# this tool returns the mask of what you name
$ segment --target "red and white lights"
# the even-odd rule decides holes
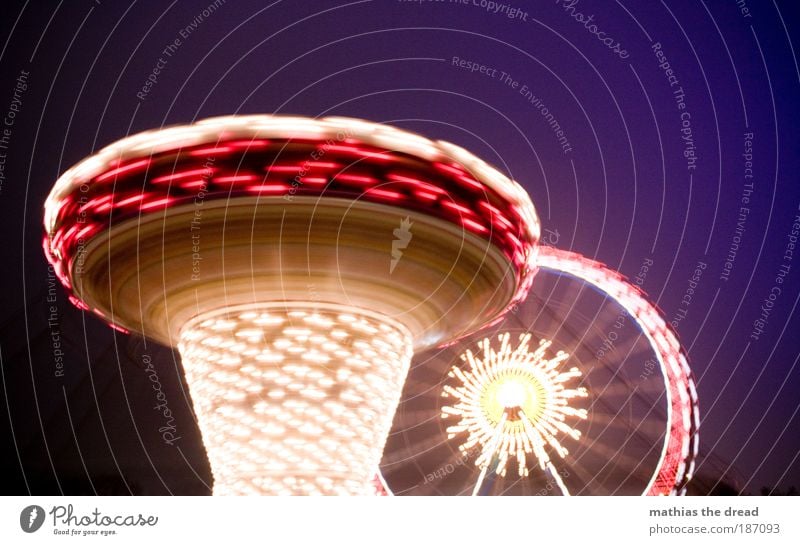
[[[347,118],[316,119],[265,115],[224,117],[137,134],[110,145],[68,170],[56,183],[44,206],[44,252],[75,305],[94,312],[120,331],[133,331],[179,349],[219,494],[364,494],[386,489],[376,471],[414,352],[459,340],[501,319],[506,310],[526,297],[538,267],[556,268],[599,286],[630,312],[654,346],[667,382],[670,407],[670,433],[648,493],[669,494],[685,485],[696,446],[696,397],[681,346],[660,315],[634,287],[600,265],[576,255],[538,246],[540,224],[533,205],[523,187],[460,147],[383,125]],[[528,394],[513,385],[496,392],[496,403],[512,405]],[[548,383],[566,399],[581,396],[581,390],[557,386],[576,375]],[[541,433],[531,448],[540,461],[553,436]],[[585,417],[580,409],[560,409],[565,416]],[[519,467],[524,475],[527,465],[516,449]],[[399,229],[403,245],[394,244]]]

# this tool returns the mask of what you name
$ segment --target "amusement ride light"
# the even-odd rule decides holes
[[[581,375],[576,367],[561,372],[559,368],[569,355],[560,351],[552,359],[545,356],[551,342],[541,339],[537,350],[529,352],[530,334],[520,334],[518,347],[511,349],[508,332],[499,336],[500,348],[494,351],[489,338],[481,340],[482,356],[476,356],[468,349],[461,358],[470,365],[466,373],[458,366],[453,367],[448,376],[458,380],[459,386],[445,385],[442,397],[451,397],[458,401],[455,405],[442,407],[442,418],[453,416],[460,418],[458,423],[447,428],[450,439],[466,431],[468,436],[459,448],[466,454],[479,443],[481,452],[474,462],[482,471],[472,493],[477,494],[487,471],[491,467],[501,476],[506,475],[506,465],[510,457],[516,457],[518,476],[527,476],[529,472],[526,456],[532,452],[542,470],[549,472],[564,493],[568,494],[546,450],[547,445],[562,458],[569,452],[556,437],[563,433],[576,440],[580,437],[580,432],[566,422],[568,418],[586,419],[588,411],[570,406],[571,399],[588,395],[585,388],[566,388],[564,384]]]
[[[93,311],[118,330],[134,332],[179,349],[218,494],[365,494],[381,488],[376,472],[414,351],[453,341],[498,320],[509,307],[524,298],[533,278],[540,226],[531,200],[520,186],[463,149],[383,125],[345,118],[312,119],[280,116],[233,116],[141,133],[112,144],[68,170],[56,183],[45,205],[45,253],[77,306]]]
[[[577,254],[539,245],[540,225],[533,204],[521,186],[464,149],[384,125],[353,119],[249,115],[217,118],[137,134],[114,143],[72,167],[59,178],[44,204],[45,254],[76,307],[94,312],[118,331],[132,331],[179,350],[213,475],[216,494],[360,494],[388,492],[377,469],[414,352],[450,343],[499,322],[508,309],[525,299],[539,267],[579,277],[614,298],[634,319],[654,349],[666,385],[668,428],[658,464],[645,494],[680,493],[690,476],[697,447],[697,398],[686,357],[673,331],[639,290],[614,272]],[[485,340],[483,360],[465,356],[472,368],[452,370],[463,385],[445,389],[459,401],[447,413],[465,419],[451,430],[483,446],[482,470],[504,472],[508,457],[517,457],[518,472],[526,474],[528,452],[557,480],[548,451],[566,455],[555,433],[579,436],[564,419],[585,417],[584,409],[569,403],[586,392],[564,386],[579,373],[557,370],[566,356],[544,357],[548,342],[529,353],[527,336],[513,350],[505,336],[496,354]],[[501,463],[491,467],[489,460],[499,451]],[[483,398],[470,388],[481,386]]]

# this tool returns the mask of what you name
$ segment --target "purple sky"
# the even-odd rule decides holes
[[[791,248],[791,235],[800,215],[800,160],[795,129],[799,123],[800,74],[793,48],[800,23],[795,2],[631,1],[502,1],[496,14],[473,2],[372,0],[352,2],[280,1],[265,9],[262,2],[138,2],[130,7],[108,2],[6,4],[2,21],[0,113],[7,121],[0,129],[2,258],[3,289],[0,295],[0,329],[4,390],[2,428],[8,455],[21,460],[9,492],[86,490],[86,476],[141,482],[140,491],[200,493],[209,473],[168,351],[162,378],[187,437],[180,453],[153,436],[148,403],[127,402],[146,381],[143,371],[117,359],[130,342],[73,309],[58,291],[60,323],[78,337],[64,361],[66,377],[55,377],[44,308],[48,277],[40,243],[43,201],[56,178],[76,161],[122,136],[150,128],[230,113],[287,113],[311,116],[344,115],[390,123],[464,146],[509,173],[529,191],[546,228],[559,232],[557,246],[584,253],[634,277],[645,259],[652,259],[645,288],[670,319],[685,311],[677,327],[699,384],[702,450],[733,466],[732,478],[748,492],[800,484],[799,350],[800,250]],[[684,299],[699,263],[702,270],[689,302]]]

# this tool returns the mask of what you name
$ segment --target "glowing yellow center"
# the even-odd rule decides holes
[[[543,402],[545,402],[545,393],[540,383],[534,376],[527,374],[515,374],[510,376],[499,377],[486,386],[482,398],[482,405],[485,413],[489,420],[496,425],[505,413],[509,425],[520,419],[517,409],[523,411],[528,419],[535,423],[543,409]]]
[[[497,391],[497,401],[506,408],[521,407],[524,403],[527,397],[525,387],[524,385],[517,381],[513,381],[509,380],[500,386]]]

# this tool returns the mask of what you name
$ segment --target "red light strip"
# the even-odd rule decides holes
[[[375,196],[382,197],[387,199],[396,201],[401,200],[405,198],[401,193],[375,188],[370,188],[366,190],[366,193]]]
[[[166,197],[168,198],[164,198],[142,204],[140,207],[141,210],[149,210],[155,208],[162,207],[168,205],[176,199]]]
[[[477,222],[467,218],[462,217],[461,220],[462,224],[471,231],[483,233],[487,233],[490,231],[485,226]]]
[[[232,146],[222,145],[224,146],[219,146],[197,149],[190,151],[189,155],[196,157],[203,156],[209,156],[225,154],[231,153],[236,149]]]
[[[314,161],[309,161],[303,164],[309,168],[320,169],[324,169],[328,170],[341,168],[342,166],[341,164],[332,162]]]
[[[225,184],[229,184],[250,183],[254,182],[260,179],[260,177],[255,175],[249,174],[243,174],[241,175],[235,175],[215,177],[213,179],[213,183]]]
[[[241,148],[261,148],[266,147],[270,145],[270,141],[264,140],[255,139],[253,140],[239,140],[229,141],[224,144],[227,146]]]
[[[476,216],[471,209],[459,204],[449,200],[442,200],[441,203],[442,206],[450,209],[462,215],[468,215],[474,217]]]
[[[76,297],[72,295],[68,295],[68,299],[70,303],[71,303],[76,307],[81,310],[88,311],[89,307],[82,301]]]
[[[301,184],[319,185],[323,185],[328,183],[328,179],[323,177],[304,177],[300,179]]]
[[[422,199],[432,201],[436,201],[439,197],[438,195],[424,191],[417,190],[413,192],[414,195]]]
[[[122,174],[127,174],[137,170],[142,170],[150,164],[150,159],[141,159],[118,167],[103,174],[96,177],[95,182],[104,182],[117,177]]]
[[[431,193],[435,193],[439,195],[448,195],[447,191],[444,190],[432,184],[432,183],[415,178],[404,175],[400,175],[395,173],[391,173],[387,175],[387,179],[391,181],[409,184],[416,188],[418,188]]]
[[[485,191],[485,187],[479,182],[471,178],[465,171],[443,163],[434,163],[434,167],[449,173],[465,184],[480,191]]]
[[[146,196],[142,192],[141,194],[135,195],[131,197],[116,202],[114,206],[119,207],[126,206],[142,200]]]
[[[491,218],[500,222],[508,229],[513,229],[514,227],[512,223],[508,221],[501,211],[484,200],[478,201],[478,205],[488,210],[491,214]]]
[[[358,184],[363,185],[373,185],[379,183],[377,179],[372,177],[360,175],[344,174],[337,174],[334,180]]]
[[[110,204],[113,199],[113,195],[105,195],[100,197],[89,200],[87,203],[80,207],[79,212],[83,213],[90,210],[95,209],[102,205],[109,204],[109,210],[110,208]]]
[[[196,176],[211,176],[217,170],[212,167],[207,167],[209,168],[193,169],[174,173],[157,177],[150,180],[150,183],[155,184],[168,183],[173,181]]]
[[[194,180],[186,182],[183,182],[178,186],[184,189],[194,189],[202,187],[208,184],[206,181],[201,179],[202,180]]]
[[[267,185],[263,185],[247,186],[245,189],[246,191],[256,193],[282,193],[288,191],[289,186],[285,184],[280,184],[272,183]]]
[[[91,236],[96,233],[102,228],[97,224],[93,223],[89,224],[79,231],[78,232],[76,238],[79,240],[84,239],[82,240],[87,240]]]

